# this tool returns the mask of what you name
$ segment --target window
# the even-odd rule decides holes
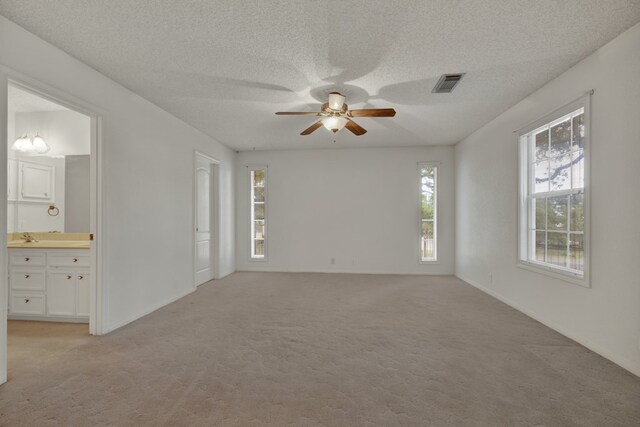
[[[419,171],[420,205],[420,262],[433,262],[437,260],[437,172],[438,168],[436,164],[430,163],[419,163],[418,167]]]
[[[251,247],[250,254],[250,259],[260,260],[264,260],[266,255],[266,196],[266,167],[249,167],[250,189],[250,243]]]
[[[587,214],[586,173],[588,114],[588,99],[586,98],[533,125],[533,129],[520,134],[520,245],[520,263],[530,267],[535,267],[585,282],[587,266]]]

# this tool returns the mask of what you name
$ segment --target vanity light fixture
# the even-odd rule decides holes
[[[38,133],[36,133],[35,137],[32,139],[26,134],[15,141],[12,145],[12,150],[22,153],[29,154],[44,154],[50,151],[50,147]]]

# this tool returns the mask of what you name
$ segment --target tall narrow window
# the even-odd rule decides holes
[[[536,267],[580,279],[585,278],[586,264],[586,204],[585,181],[587,113],[584,101],[561,111],[534,125],[534,129],[520,134],[520,262],[531,267]]]
[[[420,262],[432,262],[437,260],[437,176],[438,168],[436,164],[430,163],[419,163],[420,213]]]
[[[267,177],[266,167],[249,167],[250,189],[250,210],[251,250],[250,254],[251,258],[256,260],[265,259],[266,255],[266,180]]]

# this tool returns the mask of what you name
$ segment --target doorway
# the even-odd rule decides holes
[[[202,153],[196,151],[194,165],[194,286],[198,286],[217,277],[217,242],[219,237],[218,226],[218,174],[219,162],[213,158]]]
[[[101,169],[98,162],[101,145],[102,120],[97,111],[83,102],[0,67],[0,96],[6,103],[0,107],[2,128],[0,161],[5,164],[6,172],[0,179],[0,193],[4,198],[4,207],[0,215],[0,268],[3,278],[0,283],[0,384],[7,379],[7,364],[14,374],[21,372],[16,360],[22,363],[21,351],[29,352],[42,344],[35,341],[39,336],[45,341],[52,336],[60,336],[58,332],[64,330],[72,341],[78,333],[86,336],[103,334],[102,314],[101,263]],[[7,329],[11,335],[7,341]]]

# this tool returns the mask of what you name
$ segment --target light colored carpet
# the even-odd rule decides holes
[[[68,347],[29,344],[28,336],[57,330],[54,325],[18,325],[10,327],[10,382],[0,388],[0,424],[9,426],[110,425],[375,426],[417,425],[452,426],[636,426],[640,425],[640,379],[536,322],[453,277],[317,274],[237,273],[222,280],[204,285],[195,293],[105,337],[87,337],[84,331],[69,330],[72,342]],[[24,332],[31,326],[41,332]]]

